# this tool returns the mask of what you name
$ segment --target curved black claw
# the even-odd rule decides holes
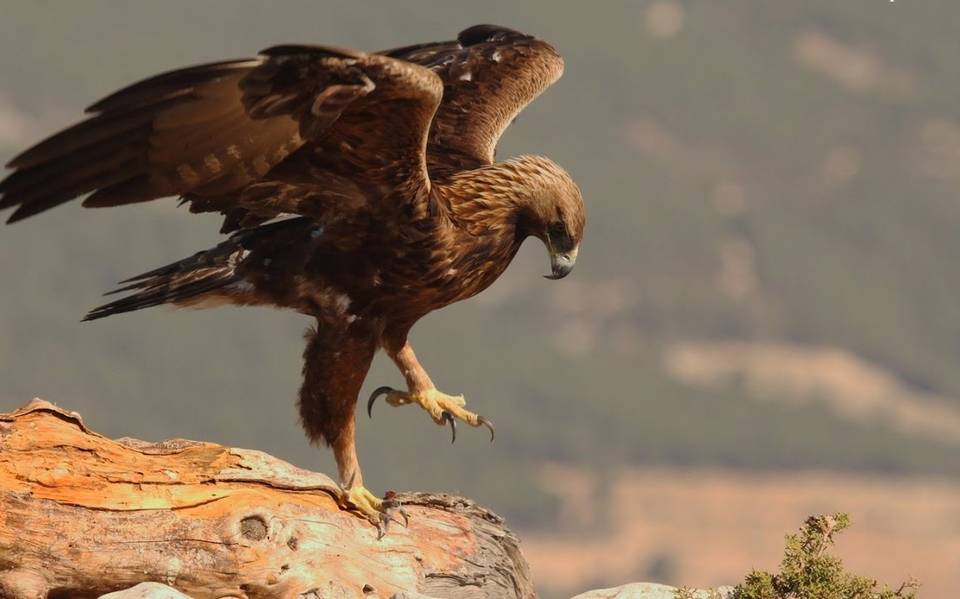
[[[383,539],[386,535],[389,522],[390,521],[381,516],[379,520],[375,524],[377,531],[377,540],[379,541]]]
[[[441,421],[449,423],[452,431],[452,437],[451,444],[455,443],[456,437],[456,421],[451,412],[443,411],[441,415]]]
[[[395,512],[403,517],[403,524],[406,528],[409,524],[409,518],[408,514],[404,508],[402,501],[396,498],[396,493],[393,491],[387,491],[384,498],[382,505],[384,512],[387,516],[388,520],[399,523],[399,521],[392,515]]]
[[[385,386],[381,386],[374,390],[369,398],[367,403],[367,407],[368,417],[372,418],[372,409],[374,404],[376,400],[379,396],[387,394],[394,391],[393,387]]]
[[[490,432],[490,442],[493,443],[495,436],[495,430],[492,422],[481,416],[478,416],[477,420],[479,425],[486,426]]]
[[[390,523],[394,522],[400,525],[400,521],[393,515],[396,513],[403,517],[403,527],[409,527],[409,517],[401,502],[395,498],[395,493],[388,491],[382,503],[382,512],[376,525],[378,533],[378,541],[387,534]]]

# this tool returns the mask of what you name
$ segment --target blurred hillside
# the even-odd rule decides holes
[[[497,422],[497,443],[490,448],[483,434],[463,433],[455,446],[419,412],[384,410],[359,425],[361,463],[373,489],[423,488],[459,491],[489,504],[523,529],[552,526],[563,504],[538,474],[547,461],[607,478],[626,466],[825,471],[960,478],[960,282],[953,260],[960,252],[960,80],[955,78],[960,4],[944,0],[775,3],[744,0],[577,3],[496,1],[477,3],[228,2],[127,4],[103,1],[6,3],[0,27],[0,159],[79,117],[83,107],[128,82],[173,67],[252,53],[275,43],[300,41],[375,49],[452,36],[471,23],[494,22],[526,30],[554,43],[566,58],[566,76],[509,129],[498,156],[542,152],[570,169],[588,201],[588,231],[576,273],[561,283],[545,282],[546,252],[531,241],[499,283],[478,298],[430,316],[413,329],[417,351],[442,390],[465,393],[473,408]],[[172,201],[98,212],[71,205],[0,232],[0,408],[9,409],[38,394],[82,412],[100,430],[116,436],[200,438],[266,450],[304,466],[334,471],[329,454],[307,446],[294,411],[305,317],[264,310],[148,311],[81,326],[79,319],[115,281],[214,244],[219,222],[187,214]],[[379,360],[365,388],[402,382],[394,367]]]

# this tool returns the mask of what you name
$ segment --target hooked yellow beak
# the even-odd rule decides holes
[[[544,275],[545,279],[558,280],[563,278],[571,272],[575,264],[579,249],[579,245],[567,252],[561,252],[555,251],[551,244],[548,244],[548,251],[550,252],[551,266],[551,274]]]

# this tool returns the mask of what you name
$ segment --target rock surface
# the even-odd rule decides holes
[[[618,587],[594,590],[577,595],[571,599],[677,599],[677,587],[653,583],[632,583]],[[708,590],[692,590],[689,596],[695,599],[728,599],[732,596],[733,587],[726,586]]]
[[[571,599],[677,599],[677,587],[653,583],[632,583],[618,587],[588,591],[577,595]],[[192,599],[167,586],[157,583],[143,583],[133,588],[104,595],[98,599]],[[734,588],[727,586],[708,590],[691,590],[690,599],[729,599]],[[394,595],[389,599],[440,599],[413,592],[402,592]]]

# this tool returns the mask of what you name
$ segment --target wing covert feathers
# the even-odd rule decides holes
[[[444,99],[431,125],[428,153],[428,159],[432,167],[462,170],[493,163],[497,143],[503,132],[523,109],[563,74],[563,61],[558,52],[548,43],[517,31],[493,25],[477,25],[461,32],[455,41],[422,44],[385,51],[386,55],[416,63],[432,70],[444,81]]]
[[[12,159],[6,166],[14,171],[0,182],[0,209],[14,209],[7,222],[18,221],[89,193],[84,206],[109,207],[169,196],[184,196],[193,211],[217,210],[227,215],[224,230],[260,223],[290,212],[313,217],[335,210],[363,208],[362,188],[388,190],[405,201],[422,201],[429,189],[429,170],[458,171],[492,163],[498,138],[519,112],[562,74],[563,62],[553,46],[523,33],[491,25],[477,25],[461,32],[456,40],[415,45],[373,54],[333,47],[286,44],[264,49],[258,57],[222,61],[171,71],[132,84],[90,105],[88,119],[53,135]],[[282,190],[282,199],[246,191],[250,188]],[[318,207],[314,203],[349,197],[349,201]]]
[[[434,75],[425,69],[385,57],[332,48],[288,45],[267,49],[262,57],[219,62],[177,70],[135,83],[91,105],[92,117],[52,136],[12,159],[7,166],[15,170],[0,182],[0,209],[16,208],[8,221],[12,223],[93,191],[85,206],[106,207],[176,195],[200,197],[229,195],[263,179],[276,166],[307,143],[319,140],[348,109],[368,112],[383,104],[383,110],[402,110],[408,106],[389,102],[396,99],[422,100],[424,82]],[[435,98],[425,100],[433,105],[426,115],[368,113],[369,120],[395,119],[414,130],[420,117],[423,139],[442,87],[437,80]],[[407,160],[417,160],[423,148],[400,148]],[[376,150],[396,141],[382,138]]]

